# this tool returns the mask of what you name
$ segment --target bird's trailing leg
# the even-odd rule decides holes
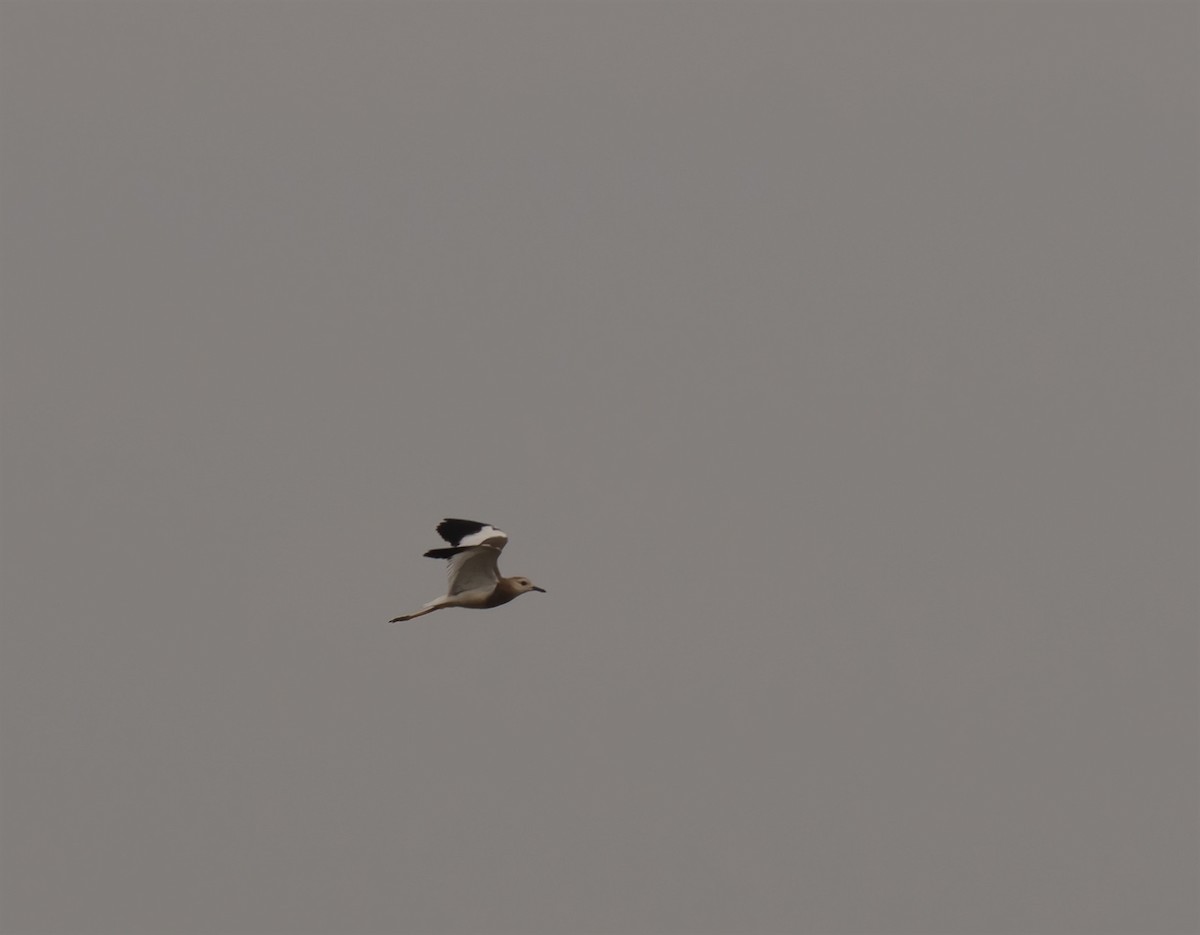
[[[433,612],[441,608],[444,605],[437,605],[439,606],[427,607],[413,613],[395,618],[388,622],[402,622],[414,619]]]

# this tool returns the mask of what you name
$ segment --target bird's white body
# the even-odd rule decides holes
[[[391,622],[403,622],[444,608],[457,607],[480,609],[499,606],[528,591],[545,592],[523,577],[500,577],[497,565],[499,555],[507,542],[507,535],[492,525],[465,520],[446,518],[438,525],[437,531],[451,546],[425,552],[426,557],[442,558],[448,561],[449,586],[446,594],[427,603],[419,611],[395,618]]]

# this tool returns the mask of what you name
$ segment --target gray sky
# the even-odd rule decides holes
[[[1178,935],[1198,928],[1197,506],[1198,9],[1193,3],[738,2],[99,2],[0,5],[0,180],[3,271],[3,930],[6,935],[934,935]],[[495,522],[512,537],[501,566],[549,589],[488,612],[449,611],[401,626],[384,622],[441,593],[441,566],[421,557],[443,515]]]

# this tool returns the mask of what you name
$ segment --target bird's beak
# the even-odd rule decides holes
[[[543,593],[548,593],[543,588],[535,586],[532,586],[531,590],[537,591]]]

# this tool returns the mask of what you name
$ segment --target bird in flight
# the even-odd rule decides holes
[[[447,607],[459,607],[479,609],[500,606],[529,591],[546,592],[523,577],[500,577],[497,565],[498,558],[507,541],[507,535],[492,525],[462,519],[446,518],[437,527],[437,532],[451,547],[428,550],[424,556],[446,560],[449,583],[447,594],[427,603],[418,611],[394,618],[390,622],[403,622]]]

